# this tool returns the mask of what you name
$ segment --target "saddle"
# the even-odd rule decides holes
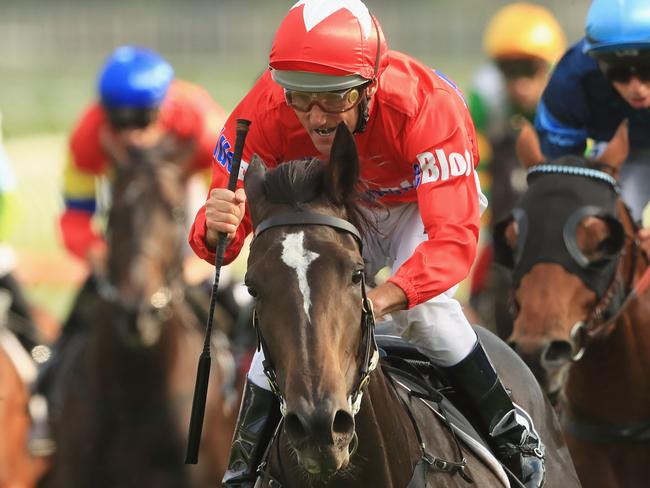
[[[510,486],[501,464],[494,456],[487,442],[474,426],[473,415],[461,397],[453,387],[443,371],[432,363],[425,350],[407,342],[400,337],[389,335],[377,335],[376,339],[383,371],[390,379],[405,402],[405,409],[409,399],[418,398],[449,428],[460,443],[470,450],[498,475],[505,486]]]
[[[444,410],[450,422],[456,427],[469,435],[477,442],[489,450],[488,445],[471,423],[471,413],[463,413],[466,407],[456,394],[455,390],[450,384],[442,370],[433,364],[422,348],[409,343],[400,337],[387,335],[378,335],[376,339],[384,372],[395,381],[414,392],[415,396],[421,397],[429,404],[435,405]]]

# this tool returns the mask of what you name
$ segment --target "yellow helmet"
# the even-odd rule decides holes
[[[558,22],[549,10],[539,5],[521,2],[510,4],[500,9],[493,17],[486,28],[483,41],[484,50],[492,58],[523,56],[530,56],[544,59],[550,63],[555,63],[564,52],[566,47],[566,37]]]

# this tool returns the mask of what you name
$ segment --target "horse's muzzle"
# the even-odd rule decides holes
[[[284,429],[291,445],[297,454],[299,462],[308,473],[317,476],[329,476],[348,464],[350,455],[349,447],[354,437],[355,424],[352,414],[345,408],[334,408],[331,402],[322,402],[315,408],[290,409],[285,416],[285,424]]]

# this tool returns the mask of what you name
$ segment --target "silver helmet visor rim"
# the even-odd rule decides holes
[[[370,81],[359,75],[337,76],[299,71],[288,71],[271,69],[271,74],[274,81],[286,89],[305,92],[321,92],[345,90],[351,88],[361,85]]]

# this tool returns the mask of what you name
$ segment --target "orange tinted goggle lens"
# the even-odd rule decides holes
[[[352,88],[342,92],[304,92],[285,89],[285,96],[287,104],[299,111],[308,112],[316,105],[327,113],[341,113],[352,109],[359,101],[361,97],[358,88]]]

